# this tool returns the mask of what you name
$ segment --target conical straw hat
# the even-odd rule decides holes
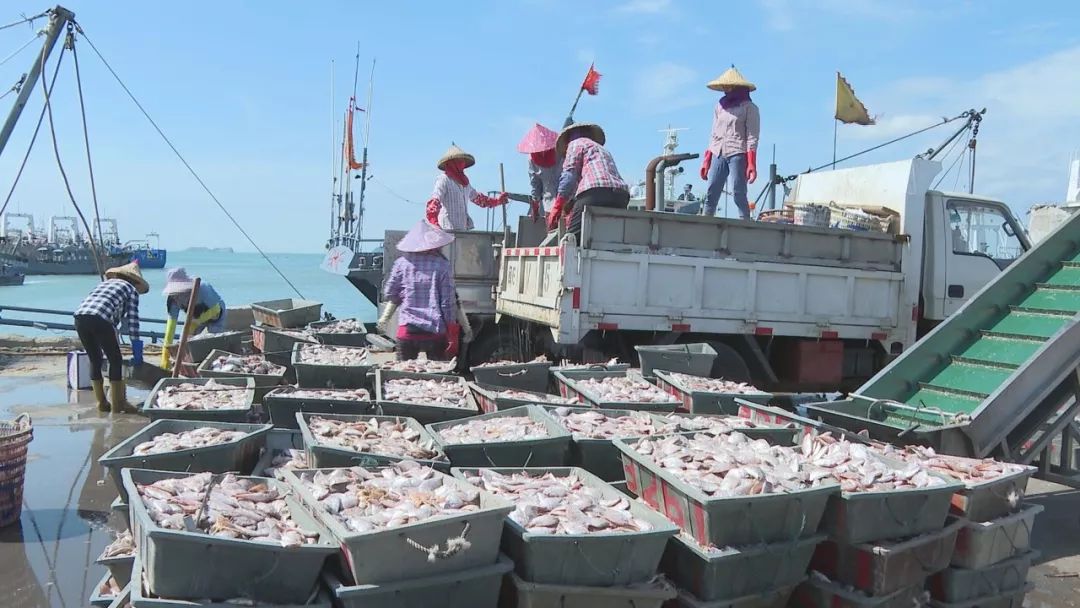
[[[452,143],[446,153],[441,157],[437,163],[437,168],[441,170],[443,169],[446,163],[453,160],[462,159],[466,161],[465,168],[475,165],[475,158],[470,154],[466,152],[459,147]]]
[[[556,145],[557,154],[561,157],[565,155],[566,150],[569,143],[569,137],[572,132],[580,130],[583,131],[583,135],[601,145],[606,144],[606,136],[602,128],[598,125],[594,123],[573,123],[562,130],[558,138]]]
[[[543,152],[555,148],[556,141],[558,136],[556,132],[538,123],[536,123],[523,138],[518,144],[517,149],[519,152],[527,154]]]
[[[149,290],[149,285],[142,275],[139,265],[135,261],[125,265],[111,268],[105,271],[105,277],[109,279],[114,278],[123,279],[128,281],[133,284],[139,294],[146,294]]]
[[[438,249],[454,241],[455,236],[432,225],[425,220],[420,220],[396,245],[397,250],[401,252],[415,253]]]
[[[751,91],[756,90],[756,86],[745,78],[734,66],[727,70],[717,78],[706,84],[709,89],[720,91],[725,87],[733,86],[746,87]]]

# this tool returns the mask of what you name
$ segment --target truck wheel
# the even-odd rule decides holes
[[[722,342],[711,341],[707,342],[718,353],[711,372],[712,377],[738,382],[753,383],[749,368],[740,354],[733,348]]]
[[[520,338],[517,332],[507,328],[501,328],[493,324],[488,324],[468,347],[466,359],[469,367],[490,361],[503,360],[517,360],[522,359],[522,350]]]

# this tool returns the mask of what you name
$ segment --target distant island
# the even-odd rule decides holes
[[[185,252],[196,253],[226,253],[231,254],[236,252],[230,247],[190,247],[181,251]]]

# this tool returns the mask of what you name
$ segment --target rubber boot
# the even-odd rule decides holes
[[[126,392],[126,383],[122,380],[114,381],[110,379],[110,394],[111,412],[115,414],[120,413],[136,413],[139,411],[134,406],[127,401]]]
[[[110,411],[110,404],[106,397],[103,380],[91,380],[93,394],[97,404],[97,408],[99,411],[106,412]]]

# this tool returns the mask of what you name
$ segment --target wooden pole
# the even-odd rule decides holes
[[[193,285],[185,315],[185,320],[173,367],[172,377],[179,377],[180,370],[183,363],[183,357],[185,353],[188,341],[195,324],[192,316],[197,300],[198,294],[201,284],[201,279],[197,277],[193,280]]]

